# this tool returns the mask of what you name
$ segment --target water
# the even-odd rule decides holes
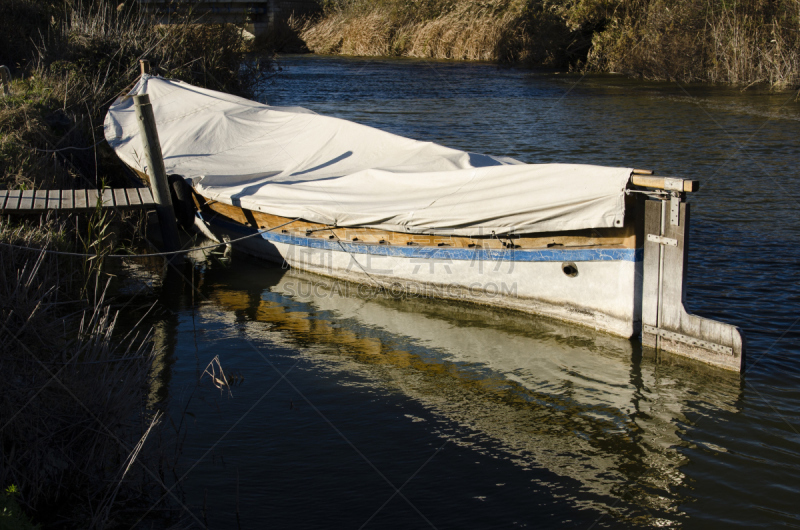
[[[691,198],[693,218],[688,299],[689,311],[741,325],[748,339],[748,368],[743,377],[667,356],[659,358],[632,342],[544,320],[444,302],[365,296],[324,279],[286,270],[236,254],[231,262],[200,256],[178,276],[167,278],[157,291],[166,309],[159,316],[157,342],[165,348],[151,395],[184,421],[185,442],[177,473],[182,479],[177,496],[197,523],[213,528],[316,527],[426,528],[609,527],[800,526],[800,357],[800,258],[798,147],[800,105],[792,94],[637,82],[612,76],[579,77],[475,64],[306,57],[287,57],[275,82],[263,88],[271,105],[298,105],[407,136],[476,152],[511,156],[527,162],[577,162],[657,169],[658,174],[699,178],[703,189]],[[214,388],[202,369],[215,357],[240,381],[229,395]]]

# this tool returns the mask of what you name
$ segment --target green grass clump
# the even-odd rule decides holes
[[[42,526],[33,524],[29,517],[25,514],[15,498],[18,494],[18,490],[14,484],[6,488],[4,492],[0,492],[0,527],[4,530],[39,530]]]

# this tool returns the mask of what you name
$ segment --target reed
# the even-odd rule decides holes
[[[525,63],[531,65],[600,72],[618,72],[643,78],[724,83],[747,86],[761,82],[777,88],[800,86],[800,0],[742,0],[735,2],[708,2],[697,0],[583,0],[572,2],[549,0],[490,0],[479,2],[464,0],[328,0],[322,17],[296,24],[296,29],[311,50],[317,53],[376,56],[399,56]]]
[[[800,25],[800,0],[749,0],[725,3],[669,0],[639,0],[618,11],[604,30],[595,35],[588,65],[592,69],[620,72],[652,79],[670,79],[724,83],[747,86],[763,83],[779,89],[800,86],[800,37],[797,30]]]
[[[351,2],[330,7],[323,18],[306,22],[297,28],[302,38],[310,49],[318,53],[336,53],[346,55],[400,56],[451,59],[493,61],[526,60],[530,54],[526,46],[526,36],[522,29],[525,15],[524,2],[495,1],[491,2],[426,2],[420,7],[408,2]]]
[[[68,258],[46,254],[35,249],[68,249],[70,235],[59,226],[15,227],[6,222],[0,225],[0,241],[29,248],[23,249],[0,245],[0,370],[6,378],[0,394],[0,485],[15,485],[20,492],[18,500],[30,515],[45,523],[56,518],[87,528],[103,528],[110,519],[114,503],[141,495],[141,474],[121,473],[129,468],[134,454],[138,456],[151,419],[143,408],[149,371],[153,360],[153,348],[149,333],[133,330],[120,337],[115,332],[117,316],[106,300],[106,287],[101,274],[94,272],[95,284],[82,300],[75,297],[83,283],[84,271]]]

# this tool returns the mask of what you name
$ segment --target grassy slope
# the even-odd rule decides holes
[[[10,97],[0,98],[0,187],[85,187],[99,184],[102,179],[111,180],[123,172],[111,152],[102,144],[95,150],[75,150],[54,154],[41,151],[70,147],[87,148],[102,138],[102,122],[109,105],[138,75],[138,58],[146,56],[161,74],[209,87],[236,93],[247,93],[249,88],[239,73],[245,49],[240,32],[231,26],[198,26],[187,22],[166,27],[158,27],[131,2],[129,6],[104,1],[80,3],[76,0],[54,10],[45,0],[10,0],[0,8],[0,38],[10,42],[0,42],[4,61],[15,69]]]
[[[302,37],[313,52],[355,55],[400,56],[523,62],[531,65],[616,72],[653,79],[720,82],[742,85],[761,82],[782,88],[800,86],[800,0],[730,0],[709,2],[701,0],[327,0],[324,16],[298,27]]]
[[[124,463],[153,413],[144,409],[153,348],[145,331],[135,339],[120,340],[114,333],[115,315],[102,295],[107,278],[101,261],[66,258],[0,245],[0,370],[5,376],[0,396],[0,490],[15,484],[20,490],[14,499],[37,521],[47,526],[57,520],[60,528],[110,528],[120,502],[152,500],[164,493],[155,479],[135,466],[117,491]],[[103,141],[102,121],[111,102],[138,77],[138,58],[145,56],[159,73],[211,88],[247,95],[258,76],[240,76],[245,50],[241,32],[230,26],[198,26],[187,21],[162,28],[136,9],[136,4],[100,1],[1,0],[0,5],[0,64],[11,66],[14,76],[9,96],[0,97],[0,188],[87,188],[104,184],[126,185],[123,168]],[[123,226],[118,214],[98,212],[64,217],[60,221],[0,219],[0,243],[68,251],[108,254],[112,245],[111,222]],[[82,147],[55,153],[44,150]]]

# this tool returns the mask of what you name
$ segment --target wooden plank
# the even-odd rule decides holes
[[[62,190],[61,199],[61,210],[73,210],[73,190]]]
[[[86,208],[93,209],[97,207],[98,202],[99,194],[98,190],[93,189],[89,189],[86,194],[87,198]]]
[[[88,203],[87,190],[74,190],[74,209],[88,209]]]
[[[114,206],[114,201],[113,190],[108,188],[104,188],[101,193],[102,201],[102,208],[109,208]]]
[[[61,205],[60,203],[61,195],[61,190],[49,190],[48,193],[47,206],[46,206],[48,210],[59,210]]]
[[[47,202],[48,190],[36,190],[35,193],[33,203],[33,210],[45,210],[47,207]]]
[[[19,190],[8,190],[8,197],[6,201],[5,208],[6,211],[10,211],[17,210],[19,206],[19,202],[21,197],[22,192]]]
[[[699,191],[700,187],[699,181],[655,176],[644,176],[635,174],[630,178],[631,183],[637,186],[659,189],[674,189],[667,184],[679,182],[683,192],[694,192]]]
[[[338,239],[349,241],[354,237],[365,243],[378,243],[383,240],[392,245],[406,245],[409,241],[420,246],[432,246],[437,248],[440,242],[456,248],[504,249],[503,244],[510,238],[494,239],[489,235],[475,238],[455,236],[399,233],[375,229],[353,228],[340,228],[332,229],[323,224],[301,221],[294,221],[283,230],[303,236],[309,228],[313,231],[310,237],[327,238],[334,233]],[[579,231],[540,233],[513,237],[513,243],[523,249],[570,248],[570,249],[583,247],[596,248],[600,245],[612,248],[636,248],[635,223],[629,223],[625,227],[589,229]],[[292,219],[250,210],[205,199],[209,202],[204,207],[242,224],[264,228],[274,227],[292,220]]]
[[[8,195],[8,191],[6,190],[2,190],[4,191],[0,191],[0,211],[4,210],[5,209],[5,205]]]
[[[155,202],[150,189],[148,188],[138,188],[138,191],[141,198],[142,205],[147,206],[154,206]]]
[[[135,207],[140,206],[142,202],[136,189],[137,188],[127,188],[125,190],[127,197],[128,203],[132,208]]]
[[[113,190],[114,194],[114,203],[116,207],[121,208],[127,208],[129,205],[126,193],[124,188],[118,188]]]
[[[18,210],[32,210],[34,194],[33,190],[24,190],[22,193],[19,205]]]

